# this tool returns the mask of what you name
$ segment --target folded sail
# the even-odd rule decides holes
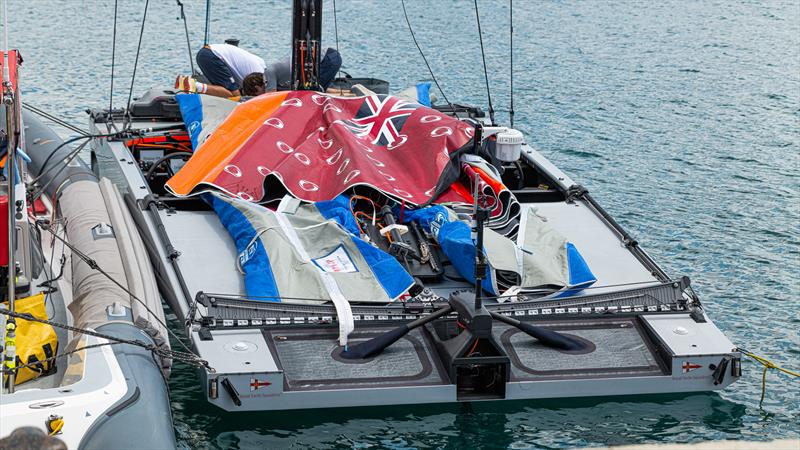
[[[471,125],[414,102],[385,95],[350,98],[336,97],[309,91],[265,94],[237,106],[222,124],[217,127],[183,168],[166,185],[175,195],[184,196],[212,189],[220,190],[245,200],[260,201],[279,199],[287,192],[305,201],[331,200],[349,188],[358,185],[370,186],[395,199],[417,205],[426,203],[450,186],[457,176],[459,168],[451,155],[470,143],[475,129]]]

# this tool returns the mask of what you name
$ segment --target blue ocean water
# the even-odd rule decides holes
[[[800,23],[800,1],[708,1],[516,1],[514,8],[514,71],[516,126],[552,161],[585,186],[671,275],[688,275],[716,323],[737,344],[792,368],[800,367]],[[712,439],[768,439],[800,436],[800,382],[771,372],[764,406],[759,407],[760,367],[748,361],[741,381],[719,394],[424,406],[227,414],[204,402],[193,370],[178,364],[170,381],[175,427],[182,448],[559,448],[652,442],[690,442]],[[75,123],[86,124],[85,109],[109,104],[113,0],[10,0],[9,40],[24,55],[23,99]],[[347,73],[390,80],[395,90],[429,77],[403,21],[400,1],[338,0],[337,5],[339,44]],[[436,75],[451,102],[487,105],[472,1],[407,0],[412,24]],[[211,41],[237,36],[242,46],[271,60],[288,57],[291,1],[213,0]],[[188,52],[175,1],[151,1],[133,95],[153,85],[170,85],[176,74],[189,72]],[[500,120],[507,122],[510,103],[508,1],[480,0],[481,14],[493,100]],[[127,99],[145,0],[126,0],[120,3],[113,102],[121,106]],[[185,0],[193,50],[202,44],[205,1]],[[332,2],[325,1],[325,44],[335,46]]]

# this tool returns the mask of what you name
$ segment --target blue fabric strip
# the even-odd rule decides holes
[[[350,210],[348,196],[341,195],[330,201],[315,202],[315,205],[322,216],[327,220],[334,220],[344,227],[350,234],[353,241],[366,261],[375,276],[390,298],[395,298],[405,292],[414,283],[413,279],[394,257],[362,240],[354,217]]]
[[[193,150],[197,150],[199,136],[202,130],[203,110],[200,94],[178,93],[176,97],[183,120],[190,137]]]
[[[256,239],[251,245],[250,243],[256,235],[256,231],[243,213],[227,202],[211,195],[206,194],[205,199],[211,204],[223,225],[225,226],[235,243],[242,269],[245,273],[245,286],[248,297],[254,300],[280,302],[280,296],[267,252],[260,239]]]

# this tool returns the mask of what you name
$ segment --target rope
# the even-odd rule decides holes
[[[761,407],[765,398],[766,390],[766,376],[769,369],[776,369],[779,371],[796,378],[800,377],[800,373],[783,368],[777,365],[764,357],[760,356],[741,348],[737,348],[741,353],[751,358],[763,366],[764,366],[762,374],[761,389],[761,395],[759,405]]]
[[[333,0],[333,10],[334,22],[335,34],[336,50],[338,54],[339,52],[339,47],[338,26],[336,0]],[[337,72],[337,77],[341,79],[341,65],[339,69]]]
[[[161,357],[170,358],[205,368],[214,374],[215,370],[207,362],[192,352],[181,352],[163,348],[137,340],[126,339],[88,329],[82,328],[60,323],[50,320],[37,318],[27,313],[17,313],[4,308],[0,308],[0,314],[6,315],[14,318],[44,324],[63,329],[75,333],[92,336],[108,340],[116,344],[127,344],[143,348]],[[73,352],[69,352],[51,357],[54,358],[64,356]]]
[[[63,120],[32,105],[25,103],[24,108],[30,111],[63,127],[71,130],[79,134],[84,137],[89,135],[89,133],[82,129]]]
[[[114,85],[115,63],[115,50],[116,46],[117,24],[117,20],[118,0],[115,0],[114,9],[113,33],[112,40],[112,54],[111,77],[110,83],[109,104],[109,113],[108,117],[113,127],[113,99]]]
[[[209,39],[210,17],[210,0],[206,0],[206,9],[205,20],[204,43],[204,47],[209,45]]]
[[[509,14],[510,36],[510,109],[509,111],[510,125],[513,129],[514,123],[514,78],[513,39],[513,0],[509,0]]]
[[[112,277],[98,265],[96,261],[82,252],[57,234],[52,235],[88,265],[91,269],[96,270],[117,286],[124,292],[132,298],[141,304],[152,318],[166,329],[169,335],[173,337],[187,352],[199,358],[183,341],[180,337],[173,332],[164,321],[159,318],[146,303],[133,294],[128,288],[124,286]],[[43,229],[47,229],[41,222],[37,221],[36,225]]]
[[[131,81],[127,103],[126,102],[127,107],[125,117],[130,121],[130,108],[137,69],[143,35],[146,22],[148,8],[149,4],[149,0],[146,0],[143,16],[138,42],[136,55],[132,74]],[[122,128],[126,128],[124,123]]]
[[[82,143],[65,158],[65,163],[62,165],[54,165],[34,179],[34,182],[40,179],[54,168],[59,167],[59,169],[54,176],[49,179],[40,189],[30,196],[34,199],[38,199],[51,183],[57,179],[58,175],[70,164],[72,160],[76,158],[80,152],[90,141],[88,138]]]
[[[405,1],[401,0],[401,3],[405,19],[413,41],[417,48],[421,56],[427,67],[432,79],[446,102],[455,114],[455,109],[452,103],[448,99],[436,78],[429,63],[416,39],[412,26],[408,17],[405,5]]]
[[[479,39],[483,64],[485,79],[488,102],[490,120],[493,127],[496,124],[494,116],[494,111],[492,102],[487,68],[483,42],[482,37],[482,33],[480,21],[478,5],[477,0],[474,0],[475,11],[476,15],[477,26],[479,34]]]
[[[193,57],[188,30],[187,20],[184,11],[184,5],[180,0],[176,0],[177,5],[180,7],[180,15],[179,20],[182,19],[184,25],[185,33],[189,55],[189,58],[192,76],[195,77],[196,73],[193,61]]]

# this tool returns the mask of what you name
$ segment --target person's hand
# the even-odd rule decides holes
[[[184,92],[195,93],[197,92],[197,84],[196,80],[189,76],[178,75],[175,81],[175,88]]]

